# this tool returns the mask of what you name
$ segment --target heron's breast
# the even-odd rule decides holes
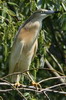
[[[23,52],[20,58],[18,63],[19,69],[20,71],[24,71],[28,70],[31,63],[32,58],[33,54],[27,53],[25,53]]]

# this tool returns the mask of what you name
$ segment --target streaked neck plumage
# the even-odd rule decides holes
[[[28,31],[29,31],[29,32],[31,36],[30,49],[31,49],[34,43],[38,37],[40,29],[41,29],[42,25],[42,21],[41,20],[33,19],[30,21],[26,24],[25,24],[24,28]],[[28,35],[28,34],[27,33],[27,35]]]

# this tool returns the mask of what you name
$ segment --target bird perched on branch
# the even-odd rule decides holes
[[[38,10],[31,15],[28,19],[19,29],[16,36],[13,44],[10,58],[9,73],[19,72],[23,72],[27,70],[29,70],[30,65],[33,57],[37,50],[38,46],[38,38],[39,32],[42,26],[42,20],[44,19],[51,14],[56,13],[58,13],[58,11],[54,11],[42,9]],[[20,76],[19,74],[15,76],[13,75],[11,80],[13,81],[11,82],[16,82],[18,85],[20,80]],[[28,72],[27,72],[29,76],[33,82],[35,84],[36,84]]]

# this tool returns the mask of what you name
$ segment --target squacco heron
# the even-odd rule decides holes
[[[18,31],[15,38],[12,48],[10,59],[9,72],[10,73],[19,72],[23,72],[27,70],[29,70],[30,65],[33,57],[37,50],[38,46],[38,37],[40,30],[42,26],[42,20],[44,19],[49,15],[55,13],[59,12],[58,11],[54,11],[42,9],[41,9],[39,10],[38,10],[32,14],[24,24],[22,25],[21,26]],[[12,82],[14,82],[18,84],[19,84],[20,78],[22,76],[18,75],[15,75],[17,76],[12,76]],[[31,78],[33,82],[34,82],[34,81],[28,72],[30,78]]]

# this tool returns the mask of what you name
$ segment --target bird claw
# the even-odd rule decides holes
[[[41,85],[40,84],[33,81],[32,84],[35,88],[36,87],[37,90],[40,90],[41,89]]]
[[[21,84],[18,82],[17,82],[13,85],[16,87],[21,87],[23,85]]]

